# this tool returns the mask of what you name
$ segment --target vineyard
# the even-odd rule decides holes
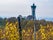
[[[15,23],[8,21],[6,21],[6,23],[4,27],[5,28],[0,28],[0,40],[19,40],[20,39],[19,34],[19,28],[18,21],[13,22]],[[40,23],[39,22],[35,24],[37,24],[39,23],[39,26],[35,27],[39,29],[36,31],[36,40],[53,40],[53,27],[52,23],[47,23],[47,25],[44,25]],[[34,40],[34,22],[32,21],[24,21],[26,22],[21,22],[22,28],[22,40]],[[37,22],[37,21],[36,20],[36,22]],[[24,27],[23,28],[23,26],[24,26]]]

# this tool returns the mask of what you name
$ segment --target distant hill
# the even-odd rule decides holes
[[[53,21],[53,18],[43,18],[48,21]]]
[[[42,20],[43,19],[47,21],[53,21],[53,18],[48,18],[50,17],[46,18],[39,18],[39,20]]]

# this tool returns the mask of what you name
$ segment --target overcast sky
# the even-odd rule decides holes
[[[53,17],[53,0],[0,0],[0,17],[14,17],[12,16],[17,17],[19,15],[25,16],[30,15],[31,15],[31,6],[34,2],[36,6],[37,6],[36,9],[36,16],[37,18],[44,17],[42,18],[47,17]]]

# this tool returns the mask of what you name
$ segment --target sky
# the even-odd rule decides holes
[[[19,15],[25,16],[32,15],[32,11],[31,13],[32,9],[31,11],[31,5],[34,3],[36,6],[36,11],[35,9],[36,13],[36,17],[37,19],[42,18],[50,17],[53,18],[53,0],[0,0],[0,17],[17,17]]]

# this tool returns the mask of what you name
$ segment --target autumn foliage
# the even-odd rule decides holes
[[[5,28],[0,28],[0,40],[19,40],[20,39],[19,34],[19,28],[18,21],[12,22],[7,21],[4,27]],[[36,40],[53,40],[53,26],[50,22],[49,25],[47,22],[47,25],[44,25],[39,22],[36,24],[39,24],[40,30],[39,28],[37,32],[36,30]],[[24,24],[24,27],[22,29],[22,40],[34,40],[34,22],[32,21],[27,21],[26,24],[25,23],[21,23],[23,24],[22,27]]]

